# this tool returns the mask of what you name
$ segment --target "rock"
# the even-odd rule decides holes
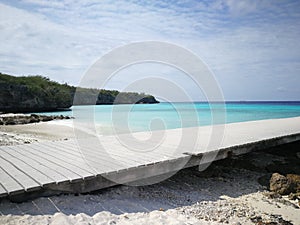
[[[273,173],[271,178],[270,181],[270,190],[282,195],[287,195],[291,193],[299,193],[300,191],[300,175],[294,174],[287,174],[287,176],[284,176],[277,173]]]
[[[290,193],[291,191],[291,183],[288,178],[284,176],[277,173],[273,173],[271,178],[270,181],[270,190],[282,195],[285,195]]]
[[[53,120],[53,116],[40,116],[40,120],[44,122],[45,122]]]
[[[69,119],[74,117],[64,116],[63,115],[57,116],[48,116],[44,115],[28,114],[5,114],[0,116],[0,125],[12,125],[25,124],[32,123],[45,122],[50,121],[56,119]]]
[[[250,219],[252,222],[257,224],[262,222],[262,217],[260,216],[253,216],[255,217],[251,217]]]
[[[266,193],[262,193],[268,198],[273,199],[277,199],[282,198],[282,196],[276,192],[264,192]]]
[[[300,192],[296,193],[290,193],[288,197],[290,200],[298,200],[296,199],[300,200]]]
[[[5,123],[7,125],[15,125],[16,123],[14,119],[10,118],[8,118]]]
[[[280,215],[270,215],[270,217],[267,221],[260,216],[251,217],[250,220],[257,225],[294,225],[289,221],[287,221],[283,219]]]
[[[40,122],[40,119],[38,118],[31,118],[29,121],[29,123],[36,123]]]
[[[300,193],[300,175],[294,174],[287,174],[287,179],[290,181],[293,194],[294,193]]]

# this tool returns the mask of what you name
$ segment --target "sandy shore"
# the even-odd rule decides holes
[[[16,125],[12,125],[0,126],[0,134],[1,136],[0,145],[8,145],[25,144],[37,142],[48,141],[53,141],[69,139],[75,138],[74,132],[72,127],[73,121],[71,120],[55,120],[55,121],[35,123],[34,124]]]
[[[233,159],[229,159],[213,163],[204,173],[200,173],[196,168],[184,169],[166,181],[154,185],[137,187],[127,186],[119,186],[84,195],[63,195],[48,197],[42,197],[21,203],[14,203],[4,199],[0,199],[0,224],[296,224],[300,224],[300,211],[297,200],[290,201],[287,196],[273,196],[267,189],[266,177],[280,168],[292,173],[293,168],[298,171],[300,163],[299,155],[299,143],[295,143],[262,152],[255,152]],[[21,144],[34,142],[53,141],[74,138],[71,121],[55,121],[51,122],[26,125],[0,126],[1,145]],[[283,166],[290,165],[289,160],[298,156],[298,168]]]

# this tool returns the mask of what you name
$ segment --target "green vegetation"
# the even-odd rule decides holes
[[[116,90],[94,89],[81,88],[77,88],[76,91],[75,99],[74,100],[74,104],[79,105],[91,105],[98,104],[96,105],[107,104],[142,104],[147,103],[145,104],[159,103],[153,96],[144,94],[145,93],[127,92],[120,92]]]
[[[37,75],[38,76],[26,76],[16,77],[9,75],[0,73],[0,112],[23,112],[46,111],[51,111],[63,108],[70,108],[73,104],[73,98],[75,105],[100,104],[125,104],[148,103],[159,103],[153,96],[142,93],[128,92],[120,92],[115,90],[91,89],[70,86],[66,84],[59,84],[58,82],[52,81],[45,77]]]

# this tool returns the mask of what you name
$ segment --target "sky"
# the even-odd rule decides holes
[[[81,79],[92,65],[104,55],[117,47],[135,42],[148,41],[159,41],[171,43],[186,48],[198,56],[207,66],[214,76],[223,93],[225,100],[235,100],[239,101],[254,100],[300,100],[300,1],[251,0],[247,1],[237,0],[166,0],[156,1],[134,0],[121,1],[117,0],[14,0],[0,0],[0,72],[18,76],[25,75],[42,75],[56,81],[76,85],[80,84]],[[189,94],[192,100],[201,100],[205,96],[187,75],[171,66],[150,63],[142,65],[132,65],[120,71],[106,84],[105,88],[123,90],[135,81],[149,77],[159,77],[177,84]],[[180,97],[174,93],[174,100],[181,101]],[[152,94],[156,94],[154,89]]]

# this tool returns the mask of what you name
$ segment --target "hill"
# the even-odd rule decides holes
[[[127,92],[120,92],[116,90],[95,89],[79,88],[81,87],[77,88],[76,89],[76,95],[74,103],[76,105],[95,105],[95,102],[97,105],[118,104],[148,104],[159,103],[153,96],[144,94],[145,93]]]
[[[126,104],[149,103],[159,103],[153,96],[134,92],[121,92],[114,90],[106,90],[82,88],[59,83],[42,76],[25,76],[17,77],[0,73],[0,112],[30,112],[53,111],[70,108],[73,104],[74,95],[76,91],[76,98],[75,105],[85,105],[90,104],[94,105],[105,104]]]

